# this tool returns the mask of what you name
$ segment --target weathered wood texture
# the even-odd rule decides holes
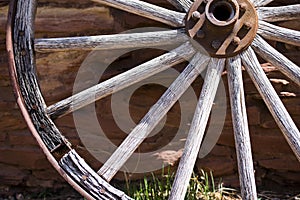
[[[68,98],[48,107],[48,112],[51,117],[54,118],[70,113],[85,106],[113,93],[118,91],[131,85],[147,78],[164,70],[184,61],[192,56],[195,52],[192,46],[187,42],[176,49],[163,55],[151,60],[136,67],[128,71],[114,77],[108,80],[74,95]]]
[[[63,37],[72,36],[93,35],[101,33],[102,34],[114,32],[115,26],[116,24],[112,15],[109,9],[103,6],[90,6],[92,5],[86,7],[82,5],[78,2],[72,4],[72,6],[68,5],[64,5],[62,2],[57,5],[56,4],[52,5],[52,0],[47,2],[51,5],[46,4],[45,6],[39,6],[36,13],[35,24],[35,31],[36,33],[35,38]],[[41,4],[40,0],[38,3]],[[79,7],[83,6],[83,8]]]
[[[95,36],[75,37],[61,38],[39,39],[35,39],[35,49],[40,52],[47,51],[54,51],[77,50],[105,50],[131,48],[151,48],[160,47],[164,45],[173,45],[177,43],[182,43],[188,40],[184,30],[180,28],[179,30],[165,31],[148,32],[142,33],[129,33],[125,34],[105,35]]]
[[[63,137],[52,121],[48,118],[46,110],[46,106],[41,93],[40,93],[36,70],[35,65],[35,55],[32,42],[34,38],[33,25],[33,21],[36,9],[36,2],[33,0],[29,2],[20,0],[15,2],[15,14],[12,18],[12,36],[15,62],[18,80],[25,104],[32,120],[42,139],[50,151],[62,143]],[[18,20],[21,18],[22,20]]]
[[[174,182],[172,186],[171,192],[169,200],[183,200],[185,196],[187,189],[200,148],[204,135],[210,113],[216,93],[221,77],[225,64],[225,59],[220,59],[212,58],[208,66],[207,72],[204,83],[195,112],[194,116],[184,149],[183,155],[180,160],[179,166],[177,170]]]
[[[286,28],[283,28],[263,21],[259,21],[259,23],[258,34],[262,36],[267,39],[272,40],[278,41],[293,45],[300,46],[300,31],[297,31]]]
[[[289,20],[295,20],[300,19],[300,11],[299,13],[300,8],[300,4],[296,4],[296,5],[283,6],[273,7],[259,7],[257,10],[258,15],[259,19],[265,21],[269,22],[273,22]]]
[[[54,171],[37,146],[35,141],[30,134],[16,105],[10,84],[5,47],[5,28],[7,16],[7,8],[8,0],[0,3],[0,18],[0,115],[1,119],[0,124],[0,167],[1,185],[8,187],[13,187],[43,192],[46,188],[59,189],[68,187],[64,180]],[[39,6],[36,21],[36,38],[43,38],[94,35],[117,33],[132,28],[148,26],[158,26],[156,22],[121,11],[102,6],[97,3],[92,3],[88,0],[77,1],[73,0],[39,0]],[[269,186],[272,190],[278,186],[280,193],[285,186],[298,188],[300,177],[300,166],[280,132],[272,117],[268,112],[260,96],[246,72],[243,71],[247,104],[252,145],[255,161],[256,179],[258,186]],[[37,53],[38,76],[42,92],[49,105],[71,95],[74,81],[78,69],[85,58],[88,52],[70,51],[66,52]],[[232,123],[231,118],[228,114],[222,134],[217,144],[209,155],[197,162],[197,169],[212,169],[215,177],[222,177],[225,186],[239,187],[235,157],[234,141],[232,135]],[[299,128],[300,117],[299,104],[299,87],[278,71],[276,67],[265,62],[262,67]],[[108,112],[110,103],[109,98],[97,105],[97,109],[103,118],[107,131],[108,136],[117,144],[124,138],[111,121],[107,120],[109,116]],[[73,144],[82,146],[74,128],[72,116],[68,115],[56,121],[56,125]],[[125,59],[120,60],[115,63],[116,68],[112,68],[103,75],[109,77],[119,71],[118,66],[124,66],[128,69],[135,66],[135,62],[149,55],[148,51],[146,52],[132,53]],[[299,65],[299,48],[294,46],[271,42],[277,49],[294,62]],[[134,95],[130,110],[135,115],[140,115],[140,102],[144,100],[148,90],[142,89],[140,94]],[[167,136],[164,132],[155,144],[146,140],[142,145],[150,151],[165,142],[164,138],[172,135],[170,130]],[[278,22],[277,25],[299,30],[299,21],[292,21]],[[295,0],[276,0],[269,6],[278,6],[299,3]],[[162,6],[167,7],[168,2],[161,0],[149,0],[148,2]],[[202,83],[201,79],[197,79],[194,88],[196,93],[200,91]],[[13,195],[13,191],[0,190],[0,195]],[[143,178],[143,175],[133,174],[130,179]],[[101,165],[94,160],[90,159],[91,163],[97,168]],[[161,94],[152,88],[151,93],[158,97]],[[124,180],[123,174],[119,173],[116,178]],[[178,108],[171,112],[175,115],[179,113]],[[147,105],[153,105],[147,97]],[[177,127],[172,117],[173,122],[172,127]],[[213,106],[220,106],[217,101]],[[267,185],[271,182],[279,184]],[[227,81],[223,74],[223,80]]]
[[[139,123],[126,138],[118,148],[112,155],[104,164],[98,172],[99,174],[107,180],[111,180],[117,172],[125,163],[143,141],[150,133],[176,102],[198,76],[205,68],[209,59],[208,56],[197,53],[193,58],[188,66],[184,70],[170,86],[167,90],[161,97],[150,109],[147,114],[143,117]]]
[[[22,97],[17,96],[19,101],[24,101],[28,113],[23,113],[25,118],[26,119],[31,121],[44,144],[43,143],[44,150],[48,155],[67,142],[56,127],[47,114],[46,105],[40,91],[37,79],[37,75],[35,65],[35,54],[33,48],[33,43],[34,36],[33,27],[33,21],[36,8],[36,3],[34,0],[27,2],[29,1],[12,1],[12,5],[10,15],[10,23],[8,33],[9,43],[8,48],[10,57],[13,58],[12,65],[12,74],[16,74],[19,87],[15,89],[21,91]],[[115,189],[100,179],[97,175],[80,157],[73,153],[73,160],[74,162],[78,161],[80,163],[71,165],[70,160],[69,163],[66,156],[62,161],[62,166],[64,161],[68,162],[68,172],[74,179],[78,178],[73,174],[76,174],[76,166],[80,170],[79,175],[81,178],[85,175],[90,176],[89,175],[93,176],[92,181],[89,177],[86,179],[87,187],[82,187],[87,191],[93,195],[98,199],[131,199],[122,192]],[[83,190],[77,186],[73,187],[79,191]],[[70,167],[73,173],[70,173]],[[13,48],[12,52],[9,48]],[[59,167],[57,170],[61,170]],[[84,183],[82,186],[86,186]]]
[[[185,18],[185,14],[170,10],[151,4],[142,1],[134,0],[92,0],[92,1],[107,5],[112,7],[126,11],[135,14],[151,19],[170,25],[174,27],[184,27],[185,23],[184,18]]]
[[[253,200],[257,199],[256,185],[255,182],[252,153],[251,148],[250,137],[248,123],[243,82],[242,73],[242,66],[240,56],[228,59],[226,63],[227,66],[229,91],[231,110],[233,122],[233,126],[235,139],[235,144],[237,157],[239,176],[240,181],[242,198],[245,199]]]
[[[169,2],[173,5],[178,9],[181,11],[189,12],[188,11],[189,9],[193,2],[192,2],[189,0],[166,0]]]
[[[250,76],[258,90],[260,94],[264,100],[271,113],[279,127],[282,131],[286,139],[293,151],[298,160],[300,161],[300,133],[297,127],[293,121],[285,107],[265,74],[261,68],[259,63],[254,52],[250,46],[247,51],[246,51],[241,54],[242,60]]]
[[[257,7],[261,7],[266,5],[272,2],[273,1],[275,0],[252,0],[252,1],[256,8]]]
[[[129,197],[122,191],[117,190],[108,183],[96,173],[90,167],[77,153],[75,150],[72,150],[62,158],[59,163],[62,168],[83,188],[91,194],[95,199],[104,200],[128,200],[133,199]]]
[[[270,45],[262,38],[260,36],[256,36],[252,44],[252,46],[254,49],[256,53],[257,53],[263,58],[270,63],[275,66],[284,74],[300,86],[300,69],[297,65],[292,62],[287,58],[280,53]]]

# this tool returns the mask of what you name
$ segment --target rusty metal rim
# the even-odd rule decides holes
[[[22,97],[17,79],[16,67],[14,57],[13,45],[12,32],[12,17],[15,13],[14,6],[15,8],[15,0],[11,0],[9,7],[7,23],[6,32],[6,47],[8,55],[8,60],[10,76],[16,100],[19,107],[27,125],[29,129],[44,153],[51,164],[62,177],[76,190],[83,196],[88,199],[96,199],[88,193],[83,189],[66,173],[64,169],[61,168],[57,161],[51,153],[43,142],[34,125],[26,108],[23,97]]]

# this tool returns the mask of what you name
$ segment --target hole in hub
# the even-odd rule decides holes
[[[239,13],[239,5],[236,0],[210,0],[206,6],[205,12],[207,17],[210,22],[217,26],[226,26],[232,24],[237,20]]]
[[[235,12],[234,8],[229,2],[225,1],[219,1],[212,5],[211,6],[211,12],[215,19],[219,20],[220,21],[230,21],[235,16]]]
[[[231,4],[227,2],[223,1],[219,2],[217,2],[216,5],[211,5],[213,6],[212,11],[213,16],[218,20],[221,21],[229,21],[234,17],[235,13],[235,12]]]

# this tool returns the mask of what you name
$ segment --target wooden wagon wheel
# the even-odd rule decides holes
[[[136,133],[147,136],[157,123],[167,112],[198,75],[207,67],[205,80],[186,143],[169,199],[184,199],[186,190],[206,127],[208,118],[223,69],[227,67],[234,131],[235,137],[241,187],[243,199],[253,199],[257,198],[246,111],[242,78],[242,64],[246,69],[297,158],[300,162],[300,134],[298,129],[263,71],[257,58],[255,52],[275,66],[284,74],[300,86],[300,68],[268,44],[263,38],[293,45],[300,46],[300,32],[277,26],[270,23],[285,20],[292,20],[300,17],[300,4],[276,7],[264,7],[273,0],[203,0],[167,0],[180,10],[180,12],[172,11],[152,4],[137,0],[92,0],[95,2],[136,14],[171,26],[175,30],[169,31],[89,37],[60,38],[48,39],[34,39],[34,21],[35,17],[36,5],[36,0],[11,0],[7,33],[7,45],[12,79],[18,103],[29,128],[51,163],[62,176],[77,190],[84,196],[90,199],[131,199],[121,191],[114,188],[108,183],[131,155],[142,142],[142,137],[135,137]],[[94,172],[76,152],[68,141],[57,128],[52,119],[72,112],[92,102],[89,97],[96,96],[96,100],[130,85],[134,81],[139,81],[185,60],[182,58],[192,58],[190,63],[129,135],[98,172]],[[50,106],[45,104],[38,84],[35,65],[35,50],[80,49],[90,49],[96,46],[106,49],[153,46],[157,44],[167,44],[172,40],[184,43],[174,50],[120,75]],[[210,56],[206,56],[197,50],[189,39],[192,39],[205,48]],[[57,151],[66,153],[58,158]]]

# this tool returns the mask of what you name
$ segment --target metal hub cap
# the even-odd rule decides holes
[[[240,52],[246,49],[252,42],[256,34],[258,26],[258,18],[254,6],[247,0],[195,0],[188,13],[186,21],[186,29],[187,33],[193,40],[198,42],[212,57],[218,57],[222,58],[235,56]]]

